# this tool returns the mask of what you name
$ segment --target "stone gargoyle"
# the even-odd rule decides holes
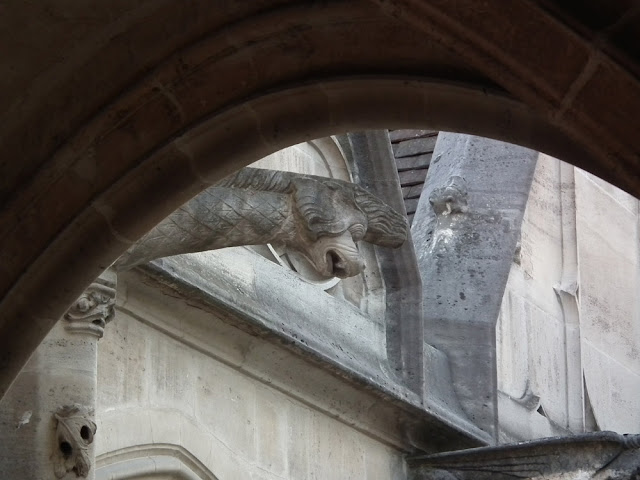
[[[301,254],[321,276],[346,278],[361,273],[364,265],[356,244],[361,240],[385,247],[400,247],[408,236],[408,224],[405,217],[357,185],[348,182],[321,177],[263,169],[245,168],[202,192],[170,215],[129,249],[114,263],[116,270],[124,270],[154,259],[173,255],[211,250],[234,246],[271,244],[291,249]]]

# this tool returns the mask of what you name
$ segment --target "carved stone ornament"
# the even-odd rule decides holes
[[[62,478],[70,472],[74,473],[76,477],[87,478],[91,465],[91,457],[89,453],[89,447],[92,443],[97,429],[96,425],[91,419],[93,415],[93,410],[77,404],[60,407],[54,415],[57,422],[56,433],[56,450],[53,455],[54,471],[56,478]]]
[[[598,480],[640,480],[640,435],[622,435],[612,432],[598,432],[570,437],[550,438],[515,444],[481,448],[409,458],[408,463],[412,471],[412,478],[416,480],[510,480],[517,479]]]
[[[468,211],[467,200],[468,193],[465,179],[459,176],[452,176],[445,186],[434,189],[429,197],[430,204],[437,215],[445,216],[457,213],[464,213]]]
[[[201,193],[165,219],[114,263],[117,270],[124,270],[156,258],[243,245],[262,245],[269,244],[290,249],[300,254],[324,278],[353,276],[361,273],[365,265],[356,245],[361,240],[385,247],[400,247],[409,235],[407,219],[380,200],[353,183],[321,177],[262,169],[246,168]]]
[[[107,271],[92,283],[70,308],[64,316],[66,321],[65,325],[65,329],[72,332],[93,334],[99,338],[103,336],[105,326],[114,317],[115,294],[116,296],[115,283],[115,272],[111,271]]]

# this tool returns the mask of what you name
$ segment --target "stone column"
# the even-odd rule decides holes
[[[532,150],[484,138],[450,133],[440,133],[412,227],[412,233],[422,279],[425,339],[429,344],[446,353],[449,361],[454,389],[462,408],[473,422],[497,441],[497,391],[495,329],[503,294],[511,266],[538,154]]]
[[[15,479],[59,479],[94,478],[94,461],[93,438],[96,431],[94,420],[97,385],[97,340],[102,337],[105,325],[114,315],[116,274],[108,269],[91,285],[58,322],[32,356],[0,403],[0,436],[3,446],[0,450],[0,478]]]

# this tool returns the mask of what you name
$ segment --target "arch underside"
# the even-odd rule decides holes
[[[640,131],[634,122],[640,106],[640,84],[629,71],[541,8],[524,1],[507,10],[502,3],[482,12],[483,23],[466,16],[477,8],[459,1],[437,6],[425,2],[296,4],[264,1],[241,6],[223,3],[215,10],[205,2],[192,2],[189,7],[173,2],[145,2],[130,7],[73,5],[74,15],[51,20],[39,6],[23,6],[24,14],[51,23],[50,28],[25,46],[15,44],[16,67],[5,76],[2,126],[3,172],[0,196],[5,207],[0,213],[0,290],[3,296],[0,305],[0,397],[52,325],[89,282],[155,224],[202,189],[231,172],[267,154],[302,141],[348,131],[381,128],[427,127],[482,135],[531,147],[578,165],[639,196]],[[84,8],[92,8],[96,25],[87,25]],[[556,47],[549,50],[545,35],[552,36]],[[511,24],[525,18],[518,31]],[[603,85],[609,86],[603,107]]]

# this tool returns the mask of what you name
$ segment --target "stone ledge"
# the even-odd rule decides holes
[[[383,371],[366,365],[358,369],[329,357],[326,352],[313,347],[300,333],[275,328],[248,315],[241,304],[232,305],[178,276],[167,267],[157,262],[121,276],[125,292],[119,293],[119,310],[212,357],[340,420],[404,452],[437,452],[486,444],[488,440],[485,434],[467,420],[450,411],[435,399],[426,402],[407,388],[383,376]]]

